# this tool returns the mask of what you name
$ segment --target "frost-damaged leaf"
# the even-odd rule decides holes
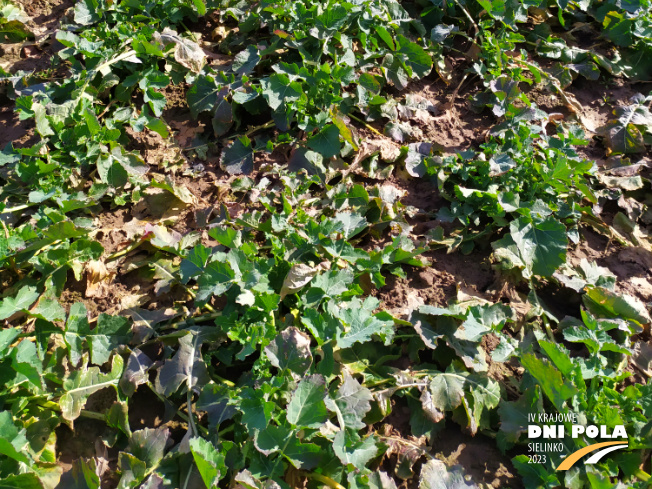
[[[284,456],[298,469],[310,469],[318,465],[321,458],[320,454],[321,450],[319,446],[311,443],[302,443],[296,435],[294,431],[285,426],[276,426],[270,425],[264,430],[256,432],[255,439],[255,445],[256,449],[267,456],[279,452]]]
[[[335,111],[331,111],[331,119],[334,125],[338,128],[339,132],[343,139],[351,145],[356,152],[358,150],[358,146],[354,138],[351,130],[348,126],[347,123],[340,114]]]
[[[348,428],[356,430],[363,429],[366,425],[362,420],[367,412],[371,410],[371,402],[373,396],[370,390],[363,386],[351,376],[345,372],[343,381],[334,398],[328,397],[325,400],[326,405],[329,410],[336,413],[339,421],[341,430]]]
[[[646,148],[645,144],[646,142],[645,133],[652,133],[652,114],[649,109],[645,105],[646,99],[640,95],[633,99],[634,104],[626,107],[618,107],[613,111],[615,118],[611,120],[597,132],[605,137],[605,142],[611,152],[619,154],[627,154],[644,152]]]
[[[127,184],[130,177],[138,179],[143,177],[147,174],[149,167],[139,155],[133,152],[128,152],[121,146],[115,146],[111,152],[102,152],[98,157],[96,161],[98,175],[101,181],[115,188],[120,188]]]
[[[369,484],[370,489],[397,489],[396,484],[392,478],[382,471],[376,471],[368,476]]]
[[[645,326],[650,324],[652,320],[645,305],[638,298],[625,294],[618,294],[602,287],[587,287],[583,300],[588,309],[595,314],[603,317],[620,318],[633,321],[640,326]]]
[[[113,316],[101,313],[94,329],[91,329],[87,319],[87,312],[83,303],[75,303],[71,308],[69,316],[65,326],[64,340],[68,348],[71,362],[76,365],[82,355],[84,341],[90,350],[90,356],[92,364],[101,365],[107,362],[114,349],[123,344],[129,343],[131,326],[129,320],[123,317]]]
[[[528,416],[529,413],[541,413],[544,409],[542,400],[539,395],[539,390],[535,387],[531,387],[516,401],[512,402],[508,401],[501,402],[498,408],[498,412],[501,420],[500,427],[500,431],[498,435],[498,443],[505,449],[511,448],[514,444],[518,443],[522,435],[527,432],[529,423]]]
[[[252,71],[260,60],[259,50],[256,46],[250,45],[244,50],[236,54],[232,66],[234,72],[240,75],[246,75]]]
[[[434,423],[438,423],[440,421],[445,418],[445,413],[438,408],[438,405],[441,403],[439,398],[436,403],[433,399],[432,394],[430,390],[423,390],[420,399],[424,414],[428,419]]]
[[[218,102],[218,95],[223,87],[211,76],[207,76],[199,75],[187,93],[187,102],[192,116],[196,119],[199,113],[212,110]]]
[[[355,431],[341,429],[335,436],[333,443],[333,450],[337,456],[344,465],[351,465],[360,470],[364,470],[368,462],[378,455],[379,448],[373,435],[362,438]]]
[[[238,138],[227,148],[223,150],[220,160],[220,166],[223,170],[232,175],[241,174],[248,174],[253,171],[254,153],[251,142],[247,136],[243,136]]]
[[[236,412],[236,407],[230,404],[231,396],[230,398],[231,391],[226,386],[210,383],[203,388],[196,404],[196,409],[207,413],[210,428],[213,429],[218,427],[224,421],[231,419]]]
[[[406,170],[410,176],[417,178],[423,177],[426,174],[427,170],[425,162],[425,155],[415,148],[417,148],[423,145],[423,143],[414,143],[409,145],[408,153],[405,159],[405,164]]]
[[[165,427],[161,427],[156,429],[147,428],[133,432],[128,444],[127,451],[137,458],[145,463],[148,468],[156,466],[163,457],[167,441],[170,436],[169,428]]]
[[[466,482],[462,469],[458,466],[451,468],[447,467],[442,461],[432,458],[427,463],[423,465],[420,476],[419,489],[472,489],[480,487],[475,484]]]
[[[103,374],[98,367],[93,367],[89,368],[84,364],[78,369],[73,371],[63,382],[63,388],[65,392],[60,398],[59,403],[63,417],[67,420],[72,421],[78,417],[89,396],[101,389],[112,386],[116,388],[123,371],[123,361],[122,357],[114,354],[110,372]]]
[[[310,337],[300,331],[295,327],[290,327],[277,335],[275,339],[264,350],[265,354],[273,365],[282,370],[289,370],[298,375],[303,375],[308,369],[312,362],[312,355],[310,351]]]
[[[483,336],[495,330],[501,330],[507,320],[511,318],[512,314],[511,310],[508,306],[501,304],[490,304],[492,305],[473,306],[468,309],[465,321],[461,325],[455,333],[455,337],[461,340],[473,342],[477,342],[481,341]]]
[[[85,295],[87,298],[96,297],[103,297],[108,294],[111,275],[108,270],[104,262],[99,260],[92,260],[86,263],[85,272],[86,270],[86,288]]]
[[[179,348],[175,355],[170,359],[166,360],[158,373],[155,386],[158,392],[166,396],[169,396],[176,392],[181,384],[186,383],[187,390],[192,390],[199,386],[206,384],[210,379],[201,352],[201,345],[203,338],[201,334],[187,334],[179,339]]]
[[[155,326],[160,323],[172,319],[181,314],[175,310],[170,308],[164,309],[159,309],[152,311],[136,307],[123,310],[121,314],[131,318],[133,322],[132,329],[134,336],[133,343],[140,344],[150,338],[154,333]]]
[[[277,109],[283,104],[298,100],[302,93],[302,88],[300,83],[296,82],[291,82],[287,75],[277,73],[261,80],[260,83],[263,90],[263,95],[273,111]]]
[[[18,312],[26,310],[38,299],[39,294],[34,286],[25,286],[20,289],[15,297],[6,297],[0,304],[0,320],[6,319]]]
[[[342,223],[342,234],[348,239],[356,235],[366,228],[369,224],[365,217],[357,213],[349,212],[338,212],[335,216],[335,221]]]
[[[413,441],[409,441],[398,437],[387,437],[383,441],[388,447],[384,455],[386,457],[396,456],[397,460],[395,468],[395,475],[404,480],[412,479],[415,475],[413,469],[414,465],[423,457],[424,453],[428,453],[428,448],[423,437]],[[429,420],[430,430],[434,426]]]
[[[404,66],[401,62],[398,57],[393,54],[389,53],[382,59],[381,68],[387,81],[393,83],[397,89],[402,90],[407,87],[409,80],[409,75]]]
[[[212,295],[220,295],[227,291],[233,284],[235,277],[235,273],[228,263],[215,262],[211,262],[205,269],[203,274],[198,278],[198,291],[196,299],[199,304],[203,303]]]
[[[414,328],[428,348],[435,349],[437,348],[437,340],[444,337],[444,335],[436,330],[428,321],[417,320],[414,324]]]
[[[118,459],[118,466],[122,475],[118,487],[123,488],[133,488],[138,487],[147,474],[147,467],[145,463],[129,453],[124,452],[120,452]]]
[[[429,389],[432,396],[430,400],[433,406],[442,411],[452,411],[460,405],[464,396],[465,379],[461,376],[453,373],[441,373],[435,375],[430,384]]]
[[[89,25],[96,22],[101,19],[101,12],[98,12],[98,0],[81,0],[74,7],[74,22],[81,25]]]
[[[379,306],[379,302],[375,297],[368,296],[363,303],[359,298],[355,297],[350,301],[345,303],[338,313],[339,319],[347,326],[347,330],[345,334],[337,338],[337,345],[341,348],[347,348],[357,343],[363,343],[371,340],[372,336],[376,335],[387,344],[391,343],[394,333],[394,321],[383,317],[381,314],[373,314],[373,311]]]
[[[326,394],[325,383],[325,379],[320,375],[313,375],[302,380],[293,394],[287,408],[287,421],[298,428],[317,428],[326,421],[328,415],[324,399]]]
[[[293,294],[297,292],[311,281],[314,276],[318,273],[318,270],[305,264],[297,264],[292,266],[292,267],[285,278],[280,293],[281,300],[289,294]]]
[[[183,66],[196,73],[200,72],[206,61],[206,55],[199,45],[193,41],[182,37],[175,31],[165,27],[162,33],[154,33],[153,38],[165,46],[171,43],[175,43],[174,52],[175,60]]]
[[[405,142],[411,138],[414,131],[411,125],[407,122],[389,122],[385,127],[383,131],[385,135],[400,143]]]
[[[218,452],[211,442],[202,438],[193,438],[189,443],[190,449],[194,460],[203,481],[207,488],[217,487],[217,484],[222,476],[226,474],[225,458],[224,454]]]
[[[147,383],[149,377],[148,372],[153,363],[150,358],[138,349],[134,349],[129,356],[125,370],[119,384],[122,391],[129,397],[131,397],[139,385]]]

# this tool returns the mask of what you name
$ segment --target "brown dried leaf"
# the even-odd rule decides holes
[[[636,367],[646,374],[648,377],[652,377],[652,342],[643,343],[645,342],[637,342],[633,348],[632,361]]]
[[[115,272],[109,272],[104,262],[97,260],[92,260],[87,263],[85,268],[86,274],[86,286],[85,297],[89,298],[93,297],[96,298],[106,297],[109,292],[109,287]]]

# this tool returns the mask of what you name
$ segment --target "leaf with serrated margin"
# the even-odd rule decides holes
[[[76,303],[71,306],[70,313],[65,326],[64,339],[68,348],[71,362],[76,365],[81,357],[85,341],[88,346],[92,364],[101,365],[107,362],[113,350],[122,344],[126,344],[130,338],[131,324],[127,318],[116,316],[112,316],[102,313],[99,317],[95,328],[91,329],[86,316],[87,312],[83,303]]]
[[[156,429],[147,428],[133,432],[129,440],[127,451],[146,464],[147,468],[155,467],[163,457],[168,439],[170,435],[169,427],[160,427]]]
[[[222,476],[226,474],[227,469],[225,465],[225,455],[217,450],[210,441],[202,438],[197,437],[190,440],[189,445],[194,460],[203,481],[207,488],[217,487],[217,484]]]
[[[312,375],[302,380],[293,394],[287,408],[287,421],[298,428],[317,428],[327,420],[328,414],[324,400],[326,394],[325,379],[320,375]]]
[[[344,465],[351,465],[362,471],[372,459],[378,455],[379,448],[373,435],[362,438],[354,431],[341,429],[335,436],[333,443],[333,450],[337,456]]]
[[[198,292],[196,298],[200,303],[205,301],[212,295],[220,295],[227,291],[232,285],[235,278],[235,273],[227,263],[215,262],[211,262],[205,269],[203,274],[198,278]]]
[[[341,148],[341,144],[339,139],[340,131],[336,125],[328,125],[315,135],[308,139],[307,143],[308,147],[321,154],[325,158],[330,158],[339,154]]]
[[[234,72],[240,75],[245,75],[249,73],[253,70],[260,60],[259,50],[256,46],[250,45],[244,50],[236,54],[232,66]]]
[[[277,73],[261,80],[260,83],[263,90],[263,95],[273,111],[277,109],[283,104],[298,100],[302,93],[301,85],[297,82],[291,82],[287,75]]]
[[[204,386],[195,406],[197,410],[206,412],[208,417],[210,429],[216,429],[224,421],[231,419],[237,411],[235,406],[231,404],[231,396],[232,392],[227,386],[211,383]]]
[[[555,367],[531,354],[526,354],[521,357],[521,363],[528,373],[534,377],[538,382],[542,390],[557,409],[562,412],[564,402],[576,394],[577,390],[571,383],[564,380],[560,372]]]
[[[110,372],[103,374],[98,367],[87,368],[84,364],[78,369],[73,371],[63,382],[63,388],[65,392],[59,401],[63,418],[67,420],[72,421],[78,417],[89,396],[101,389],[112,386],[116,387],[122,374],[123,368],[123,361],[122,357],[114,354]]]
[[[562,223],[552,217],[544,219],[531,219],[527,217],[522,217],[510,223],[510,234],[519,252],[519,256],[525,265],[528,276],[531,274],[546,277],[552,276],[558,267],[565,263],[568,243],[566,228]]]
[[[187,102],[192,116],[196,119],[199,113],[206,111],[210,111],[214,108],[218,101],[218,93],[223,88],[213,77],[200,75],[193,84],[187,93]]]
[[[25,286],[20,289],[15,297],[6,297],[0,304],[0,320],[7,319],[16,313],[27,309],[38,299],[39,294],[34,286]]]
[[[362,420],[366,414],[371,410],[371,401],[373,397],[372,393],[351,376],[345,373],[343,382],[334,397],[326,397],[325,402],[328,409],[337,414],[341,429],[350,428],[356,430],[364,428],[366,425]]]
[[[254,153],[250,140],[245,136],[235,139],[233,144],[223,150],[220,160],[220,166],[223,170],[232,175],[241,174],[248,174],[253,171]]]
[[[0,412],[0,453],[19,462],[30,464],[30,460],[26,455],[26,448],[28,445],[28,441],[26,437],[26,433],[24,428],[19,429],[14,423],[10,410],[5,410]]]
[[[386,344],[390,341],[394,334],[394,321],[380,318],[378,314],[374,315],[373,312],[378,306],[379,302],[375,297],[368,296],[363,303],[359,298],[355,297],[349,302],[338,312],[339,319],[347,326],[347,330],[345,334],[338,337],[337,343],[340,348],[347,348],[357,343],[363,343],[369,341],[374,335],[380,337]]]

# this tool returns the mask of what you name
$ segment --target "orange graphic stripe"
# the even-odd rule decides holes
[[[615,445],[626,444],[626,439],[624,444],[623,441],[603,442],[590,445],[578,450],[567,457],[563,461],[557,468],[556,471],[561,471],[570,469],[580,458],[587,454],[602,448]]]

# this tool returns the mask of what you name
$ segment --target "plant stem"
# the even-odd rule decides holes
[[[84,417],[90,419],[100,420],[105,422],[106,418],[104,414],[93,411],[90,411],[82,409],[80,412],[80,417]],[[56,402],[44,400],[45,401],[38,401],[37,404],[42,407],[53,410],[58,412],[62,412],[60,405]]]
[[[187,319],[182,321],[178,321],[170,324],[161,328],[162,330],[175,329],[173,330],[183,329],[186,325],[191,326],[197,323],[209,321],[221,316],[223,314],[220,312],[213,313]]]
[[[126,255],[135,249],[142,244],[143,240],[138,240],[121,250],[113,253],[106,258],[105,263],[116,259]]]
[[[362,124],[369,130],[380,136],[386,137],[376,129],[363,120],[352,114],[347,114],[347,116],[356,121]]]
[[[212,376],[224,384],[231,388],[237,387],[235,386],[237,385],[233,382],[218,375],[214,373],[213,372]]]
[[[5,208],[4,210],[0,211],[0,214],[9,214],[18,211],[26,209],[36,204],[22,204],[24,205],[20,205],[10,208]]]
[[[197,427],[194,420],[193,410],[192,397],[192,392],[190,384],[187,391],[187,408],[188,412],[189,424],[193,437],[198,435]]]
[[[474,27],[474,33],[473,40],[474,44],[479,34],[479,28],[477,24],[473,18],[466,9],[459,1],[460,0],[454,0],[456,4],[462,11]]]
[[[313,472],[309,473],[305,473],[306,477],[313,480],[320,482],[325,485],[333,489],[346,489],[346,488],[334,480],[326,476],[316,473]]]
[[[645,482],[646,482],[650,481],[651,477],[652,476],[639,468],[634,473],[635,476],[639,479]]]
[[[274,121],[270,121],[266,123],[255,127],[249,130],[243,135],[248,136],[249,136],[260,130],[262,130],[270,128],[275,126],[275,125]]]
[[[147,382],[146,386],[147,385],[160,401],[166,404],[166,401],[169,402],[166,398],[160,395],[155,389],[151,382]],[[177,409],[176,410],[175,415],[190,424],[190,421],[187,415]],[[199,429],[204,436],[208,436],[210,434],[207,428],[203,426],[194,424],[195,429]]]

